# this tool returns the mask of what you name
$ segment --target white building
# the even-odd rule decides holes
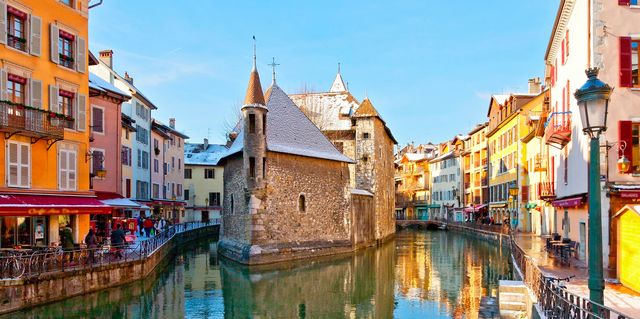
[[[457,151],[450,150],[440,155],[429,162],[429,169],[431,176],[431,195],[430,216],[451,221],[463,221],[462,206],[461,187],[460,158]]]
[[[131,194],[133,199],[145,202],[149,201],[151,193],[151,140],[150,142],[152,120],[151,111],[158,108],[148,99],[134,86],[132,78],[125,73],[124,78],[113,70],[113,51],[109,50],[105,50],[99,52],[99,65],[90,66],[91,72],[124,92],[130,92],[132,97],[129,101],[122,104],[122,113],[132,118],[135,122],[136,131],[132,143],[131,159],[132,165],[132,180],[123,180],[123,189],[131,189]]]

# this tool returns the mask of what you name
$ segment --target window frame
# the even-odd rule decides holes
[[[96,173],[95,170],[94,166],[95,152],[99,152],[102,153],[102,167],[103,171],[105,169],[105,165],[106,155],[105,149],[99,148],[91,148],[90,150],[92,155],[90,163],[90,173],[93,174],[94,177],[98,177],[94,174]]]
[[[185,168],[184,171],[184,179],[192,179],[193,175],[193,172],[191,168]]]
[[[78,160],[77,151],[72,149],[59,149],[58,158],[58,186],[59,190],[73,191],[77,190],[78,178]],[[72,163],[69,160],[70,154],[73,154],[75,159],[74,169],[73,172],[69,167],[69,163]],[[73,187],[69,187],[70,181],[70,177],[72,171],[75,176],[74,179],[74,183]],[[63,169],[61,165],[62,161],[62,156],[66,156],[67,167]],[[62,180],[64,177],[66,180],[66,187],[62,187]]]
[[[15,80],[9,79],[9,73],[7,73],[7,77],[5,93],[6,94],[5,99],[19,104],[26,105],[27,98],[26,93],[27,95],[27,90],[28,80],[25,84]],[[15,92],[20,92],[21,96],[21,100],[16,102],[15,98]],[[21,90],[16,90],[16,85],[20,86]]]
[[[22,18],[15,14],[7,10],[6,14],[6,23],[7,41],[6,45],[11,48],[28,54],[29,48],[28,46],[29,42],[29,35],[26,31],[29,29],[28,20],[28,13],[26,18]],[[21,31],[20,29],[21,36],[16,35],[15,25],[17,21],[21,21]],[[11,7],[19,12],[20,10]],[[23,42],[17,39],[23,40]]]
[[[105,108],[101,106],[93,105],[91,105],[91,132],[94,133],[105,136],[104,135],[106,134],[105,125],[105,116],[104,111],[105,113]],[[95,120],[94,113],[95,115],[94,109],[99,109],[101,113],[101,131],[96,131]]]
[[[640,37],[634,37],[630,39],[631,45],[631,69],[632,75],[631,87],[634,88],[640,88]],[[636,67],[638,71],[636,76],[634,78],[633,72],[634,44],[636,45],[636,50],[635,54],[636,62]]]
[[[204,171],[204,179],[215,179],[215,168],[205,168]],[[210,172],[213,174],[208,174]],[[211,177],[208,176],[211,175]]]
[[[71,69],[75,71],[76,64],[75,57],[75,45],[77,40],[75,34],[73,40],[67,38],[61,35],[61,32],[70,33],[61,29],[60,29],[58,37],[58,45],[59,61],[59,65],[63,66],[63,67]]]

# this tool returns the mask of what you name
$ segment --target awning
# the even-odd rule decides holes
[[[440,208],[440,205],[438,204],[431,204],[426,206],[428,207],[426,208]]]
[[[0,195],[0,215],[9,216],[65,215],[74,214],[111,214],[112,210],[111,206],[106,205],[94,197],[67,196],[41,195]]]
[[[467,207],[463,210],[468,213],[471,212],[477,212],[482,209],[486,207],[488,205],[486,204],[482,204],[480,205]]]
[[[505,203],[501,203],[503,204],[492,204],[491,203],[490,208],[503,208],[507,207],[507,204]]]
[[[118,208],[138,210],[147,210],[151,209],[148,206],[140,204],[129,199],[125,198],[121,195],[116,193],[110,192],[96,192],[96,196],[101,202],[114,208]]]
[[[155,199],[153,200],[152,200],[151,204],[155,206],[186,206],[186,202],[184,201],[163,200],[159,200]]]
[[[561,199],[556,200],[552,202],[552,206],[557,207],[574,207],[579,206],[583,204],[585,200],[585,196],[580,196],[572,197]]]

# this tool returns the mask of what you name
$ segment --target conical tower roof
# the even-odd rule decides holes
[[[330,92],[346,92],[347,90],[341,75],[341,73],[338,73],[330,89]]]
[[[264,106],[266,105],[264,96],[261,85],[260,80],[259,74],[256,68],[254,62],[254,66],[250,76],[245,98],[244,101],[244,105],[260,105]]]

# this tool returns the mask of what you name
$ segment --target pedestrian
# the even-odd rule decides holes
[[[112,232],[111,237],[111,244],[114,249],[116,258],[122,258],[122,255],[121,250],[125,243],[125,234],[123,230],[122,231],[122,227],[121,223],[116,225],[116,230]]]
[[[168,224],[164,217],[162,217],[158,222],[158,229],[162,232],[166,230]]]
[[[70,263],[73,259],[73,250],[75,246],[73,239],[72,230],[68,225],[65,225],[62,232],[61,237],[61,241],[63,250],[66,256],[65,259],[68,259]]]
[[[151,234],[151,231],[153,227],[153,222],[150,218],[146,218],[143,223],[144,228],[146,236],[146,237],[150,238]]]
[[[88,233],[85,238],[85,243],[87,247],[89,254],[89,258],[91,262],[91,263],[95,263],[95,251],[98,245],[97,244],[97,238],[92,228],[90,228]]]
[[[139,230],[141,238],[143,235],[143,222],[142,213],[140,213],[137,220]]]

